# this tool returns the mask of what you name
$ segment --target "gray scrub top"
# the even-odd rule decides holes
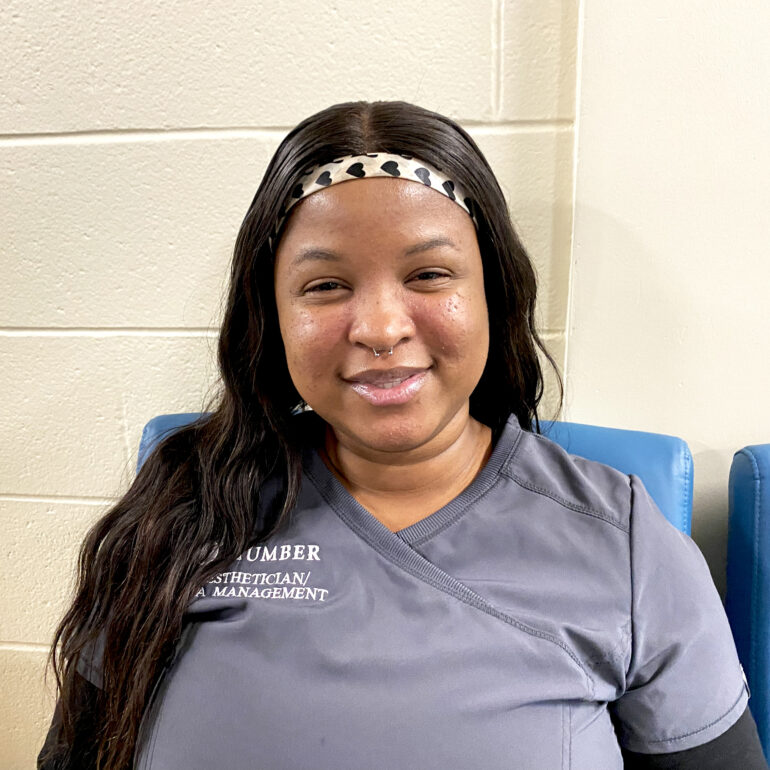
[[[739,719],[749,697],[722,604],[698,547],[664,519],[638,478],[569,454],[548,439],[522,430],[511,416],[482,472],[459,496],[438,511],[399,532],[392,532],[353,499],[312,448],[305,452],[301,495],[287,527],[248,551],[200,590],[189,609],[175,659],[159,682],[141,727],[136,767],[145,770],[210,770],[214,768],[289,770],[505,768],[595,770],[623,768],[619,744],[636,752],[663,753],[687,749],[714,739]],[[98,665],[80,669],[99,685]]]

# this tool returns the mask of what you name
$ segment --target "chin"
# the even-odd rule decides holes
[[[340,426],[342,432],[354,439],[359,443],[373,450],[385,452],[402,452],[418,448],[430,440],[436,431],[426,424],[416,422],[412,419],[384,415],[379,419],[374,419],[361,426],[346,424]]]

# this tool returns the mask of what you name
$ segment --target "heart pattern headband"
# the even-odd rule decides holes
[[[478,223],[473,210],[473,203],[460,185],[449,179],[433,166],[418,159],[411,155],[382,153],[371,153],[360,155],[349,155],[312,168],[305,171],[291,193],[288,200],[282,209],[277,225],[269,238],[269,244],[272,249],[278,235],[292,207],[303,198],[337,183],[372,177],[387,177],[404,179],[420,183],[433,189],[454,201],[471,216],[474,225],[478,230]]]

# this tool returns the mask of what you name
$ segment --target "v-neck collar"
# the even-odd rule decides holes
[[[564,651],[582,673],[590,693],[590,698],[594,698],[594,684],[592,678],[571,648],[560,639],[542,630],[527,625],[497,608],[462,582],[443,570],[420,553],[416,547],[447,527],[470,509],[471,504],[487,492],[499,478],[499,471],[515,452],[523,434],[516,418],[512,415],[508,419],[486,464],[467,488],[445,506],[421,520],[397,532],[392,532],[354,498],[325,464],[314,447],[307,446],[302,457],[305,474],[326,502],[343,522],[384,558],[419,579],[485,613],[501,620],[533,637],[553,643]]]
[[[438,510],[418,521],[400,530],[393,532],[356,500],[324,462],[315,447],[307,447],[302,458],[305,472],[337,514],[370,542],[383,545],[395,538],[411,546],[423,543],[450,525],[466,512],[470,506],[490,489],[499,477],[499,471],[514,451],[521,437],[522,431],[515,416],[510,415],[487,461],[475,478],[461,493]]]

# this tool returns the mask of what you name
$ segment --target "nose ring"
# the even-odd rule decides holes
[[[379,351],[375,348],[372,348],[373,353],[375,357],[380,357],[380,355],[386,350]],[[392,355],[393,353],[393,347],[391,346],[387,352],[387,355]]]

